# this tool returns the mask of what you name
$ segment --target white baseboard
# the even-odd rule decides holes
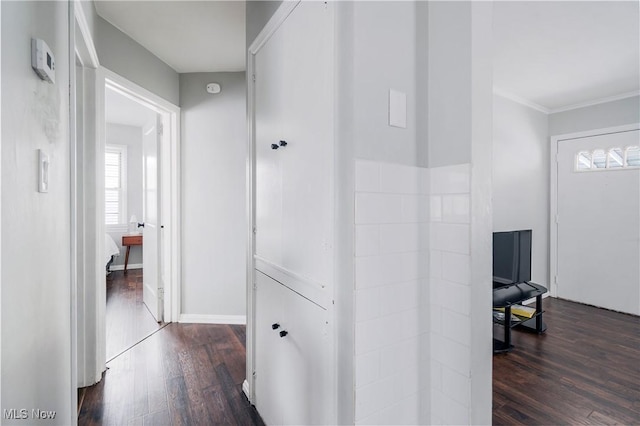
[[[233,324],[246,325],[246,315],[213,315],[191,314],[181,314],[178,322],[183,323],[215,324]]]
[[[246,379],[243,381],[242,388],[243,392],[249,401],[251,402],[251,398],[249,384],[247,380]]]
[[[112,271],[119,271],[124,270],[124,266],[123,264],[115,265],[111,264],[110,269]],[[127,266],[127,270],[132,269],[143,269],[143,264],[128,264]]]

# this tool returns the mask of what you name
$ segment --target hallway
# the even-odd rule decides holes
[[[245,326],[239,326],[171,323],[142,342],[115,358],[107,364],[108,369],[100,383],[87,389],[78,418],[78,425],[172,425],[223,424],[262,425],[263,423],[254,408],[250,406],[241,389],[245,374]]]

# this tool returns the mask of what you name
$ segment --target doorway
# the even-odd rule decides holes
[[[126,285],[139,289],[141,302],[139,307],[142,314],[146,309],[154,322],[167,323],[176,320],[179,313],[178,270],[178,208],[179,204],[178,189],[179,164],[178,149],[178,120],[179,108],[112,72],[101,67],[98,73],[97,84],[97,105],[96,192],[96,211],[98,226],[103,232],[98,232],[96,237],[107,240],[108,222],[115,226],[117,243],[126,248],[121,250],[121,260],[116,261],[115,269],[122,265],[122,274],[133,278],[131,271],[141,269],[145,272],[132,279],[126,279]],[[113,164],[107,165],[107,148],[114,157],[127,151],[127,157],[136,159],[138,167],[127,167],[127,173],[137,177],[136,189],[117,188],[114,182],[107,182],[107,167],[113,168]],[[139,338],[143,338],[153,331],[150,327],[141,327],[140,333],[134,333],[122,348],[113,347],[112,355],[125,350]],[[131,149],[139,154],[133,158],[122,143],[126,140],[127,132],[135,135]],[[97,319],[106,335],[97,345],[105,344],[106,359],[107,318],[106,313]],[[106,306],[106,292],[98,291],[100,306]],[[114,208],[115,193],[120,190],[121,208]],[[134,130],[115,126],[115,121],[123,122]],[[123,273],[125,260],[127,264],[127,272]],[[114,103],[116,108],[108,109]],[[128,197],[136,192],[138,196]],[[127,260],[126,249],[130,252]],[[119,150],[116,142],[121,142]]]
[[[105,130],[104,175],[105,219],[106,301],[106,358],[108,362],[162,327],[162,310],[158,308],[158,271],[160,260],[157,255],[156,216],[157,207],[151,205],[151,197],[155,201],[157,197],[147,195],[157,187],[158,173],[157,167],[147,167],[157,156],[157,147],[161,141],[162,116],[154,110],[122,94],[107,84],[105,90]],[[149,213],[153,213],[151,222],[147,224]],[[146,228],[151,232],[146,232],[146,241],[143,234]]]
[[[107,141],[106,100],[109,90],[152,111],[158,121],[143,129],[141,143],[144,139],[144,131],[154,132],[155,150],[147,155],[145,166],[138,169],[156,172],[156,180],[148,182],[148,205],[154,204],[155,213],[146,221],[144,207],[137,206],[143,211],[136,213],[136,223],[146,223],[140,236],[147,249],[152,241],[157,250],[145,250],[155,256],[154,267],[155,274],[148,274],[149,266],[140,279],[142,285],[149,275],[157,278],[147,295],[152,297],[145,304],[154,308],[155,318],[149,321],[171,322],[178,320],[180,301],[180,288],[179,191],[179,120],[180,108],[106,69],[99,67],[86,72],[84,107],[78,114],[84,114],[85,122],[81,151],[82,157],[72,163],[81,178],[75,196],[83,202],[76,205],[76,216],[78,260],[78,315],[76,327],[78,331],[78,387],[86,387],[98,382],[106,368],[107,357],[117,354],[114,350],[107,354],[106,318],[107,294],[106,264],[112,259],[105,254],[107,239],[105,187],[105,157]],[[132,246],[128,267],[148,263],[141,255],[139,247]],[[132,214],[123,209],[122,219],[118,220],[122,233],[128,233]],[[114,266],[115,272],[124,275],[124,271],[117,271],[118,262],[123,265],[126,253],[115,244],[120,259]],[[123,237],[115,236],[121,246]]]

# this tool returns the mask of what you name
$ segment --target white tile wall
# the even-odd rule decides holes
[[[421,301],[428,300],[423,293],[428,290],[429,204],[429,174],[427,169],[402,165],[364,161],[356,161],[355,221],[355,307],[356,315],[355,338],[355,399],[357,424],[418,424],[421,406],[420,395],[428,394],[427,375],[420,374],[421,336],[429,336],[428,323],[421,319]]]
[[[431,168],[430,171],[430,195],[443,194],[447,195],[452,194],[469,194],[470,190],[470,164],[463,164],[459,165]]]
[[[469,316],[470,310],[470,165],[465,165],[431,168],[430,193],[430,245],[429,249],[430,263],[429,279],[430,307],[430,376],[431,424],[469,424],[470,418],[471,321]]]
[[[471,324],[470,319],[470,165],[461,165],[429,169],[384,163],[358,160],[356,166],[355,215],[355,290],[355,418],[357,424],[468,424],[470,417]]]

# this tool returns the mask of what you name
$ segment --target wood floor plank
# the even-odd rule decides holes
[[[548,329],[544,335],[513,331],[514,350],[508,354],[493,355],[493,390],[494,394],[493,417],[494,424],[640,424],[640,367],[637,361],[640,357],[640,318],[558,299],[546,298],[543,302]]]
[[[246,350],[246,327],[241,325],[233,325],[231,326],[230,326],[236,336],[238,340]]]
[[[207,409],[208,409],[212,425],[229,425],[237,423],[233,415],[231,407],[230,407],[225,393],[220,386],[211,386],[203,390],[203,395],[207,402]]]
[[[172,425],[177,426],[188,426],[193,422],[189,405],[186,385],[183,376],[169,377],[166,382],[169,410],[169,415]]]
[[[143,302],[143,296],[142,292],[143,280],[142,269],[128,270],[126,274],[121,271],[112,271],[106,280],[107,292],[106,317],[107,359],[110,359],[151,333],[162,327],[155,320]]]

